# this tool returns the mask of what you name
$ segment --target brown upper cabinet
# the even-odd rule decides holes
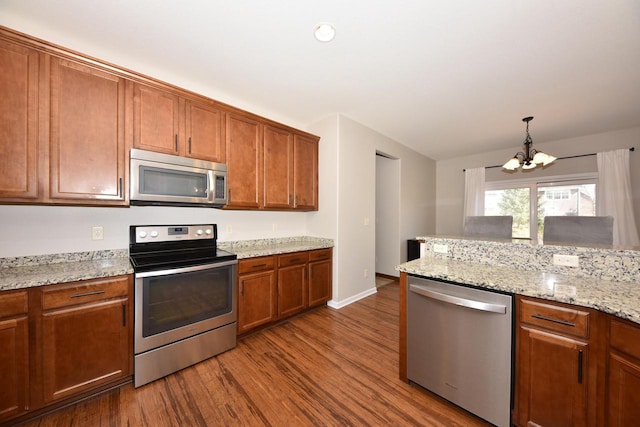
[[[42,54],[32,49],[0,39],[0,145],[2,153],[0,157],[0,197],[12,199],[37,199],[39,195],[38,186],[38,165],[37,161],[38,147],[37,131],[39,67]]]
[[[277,126],[244,116],[233,114],[227,114],[227,159],[229,190],[229,200],[227,208],[238,209],[291,210],[310,211],[318,209],[318,138],[311,135],[297,133],[289,128]]]
[[[50,66],[50,85],[49,154],[50,188],[49,197],[54,202],[69,200],[80,201],[113,201],[117,204],[125,202],[126,196],[125,178],[126,174],[125,163],[125,79],[86,65],[53,57]]]
[[[200,99],[188,98],[177,91],[165,90],[133,82],[133,144],[135,148],[200,159],[214,162],[225,163],[226,155],[223,135],[224,129],[224,112],[205,98]]]
[[[8,38],[0,40],[0,108],[2,112],[0,122],[0,146],[2,153],[0,179],[0,198],[7,203],[33,203],[101,205],[106,204],[127,205],[126,179],[125,80],[103,68],[70,57],[48,54],[39,50],[42,46]],[[7,35],[3,30],[0,37]]]

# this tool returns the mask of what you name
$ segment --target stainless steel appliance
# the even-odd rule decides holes
[[[498,426],[510,426],[513,359],[512,341],[513,319],[512,310],[513,296],[439,281],[409,276],[407,298],[407,375],[409,380],[414,382],[488,421]]]
[[[130,149],[130,203],[141,205],[177,205],[219,207],[227,204],[227,196],[226,165],[207,161],[153,152],[137,149]]]
[[[134,268],[134,386],[138,387],[232,348],[236,346],[237,303],[236,299],[237,255],[217,249],[217,226],[213,224],[172,226],[168,225],[130,226],[130,258]]]

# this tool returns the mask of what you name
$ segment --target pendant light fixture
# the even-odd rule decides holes
[[[529,132],[529,123],[534,117],[526,117],[521,120],[526,122],[526,137],[523,143],[524,145],[524,152],[519,152],[515,154],[513,158],[506,162],[503,166],[503,168],[511,171],[516,170],[519,166],[523,169],[532,169],[538,166],[545,166],[556,160],[556,157],[544,153],[531,148],[532,142]]]

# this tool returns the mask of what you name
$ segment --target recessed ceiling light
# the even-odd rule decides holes
[[[320,23],[315,27],[314,34],[317,40],[323,42],[327,42],[331,41],[335,37],[335,33],[336,33],[335,29],[332,24],[326,23]]]

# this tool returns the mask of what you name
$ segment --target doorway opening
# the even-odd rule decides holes
[[[384,153],[376,151],[376,165],[375,174],[376,178],[375,189],[375,258],[376,286],[380,287],[397,280],[399,274],[395,270],[395,266],[401,263],[400,228],[400,163],[399,159]]]

